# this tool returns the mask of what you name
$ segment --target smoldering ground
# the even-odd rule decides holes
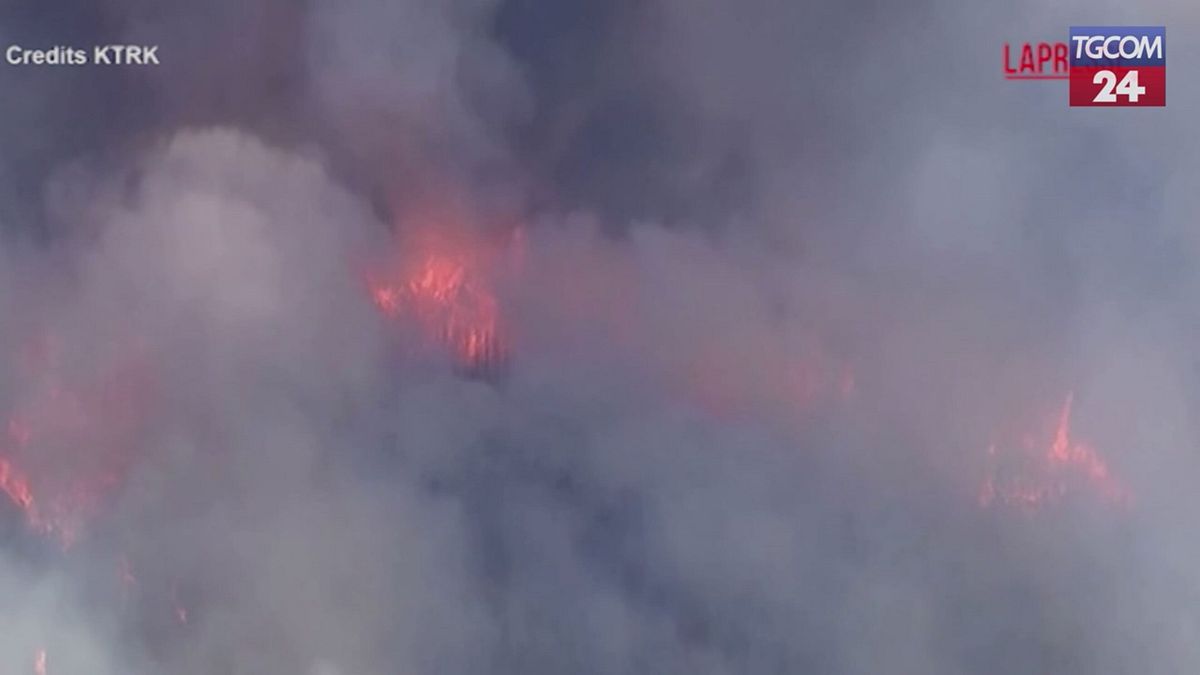
[[[1195,433],[1194,298],[1196,146],[1186,112],[1197,97],[1186,77],[1172,76],[1165,111],[1075,111],[1041,85],[1000,81],[1001,43],[1061,35],[1070,23],[1167,24],[1172,73],[1189,73],[1197,54],[1185,38],[1198,16],[1186,3],[989,7],[931,2],[894,10],[871,3],[476,2],[47,3],[4,7],[0,38],[33,46],[96,41],[158,42],[164,66],[143,72],[3,68],[0,300],[0,412],[11,421],[2,449],[41,495],[77,488],[79,469],[120,467],[92,498],[69,503],[78,533],[67,549],[4,500],[0,653],[6,672],[32,672],[41,649],[50,673],[714,672],[1189,672],[1196,666]],[[404,318],[380,316],[365,287],[363,271],[385,262],[412,228],[463,229],[520,259],[493,279],[512,355],[501,378],[465,377],[448,356],[407,350]],[[1134,499],[1113,505],[1082,482],[1038,510],[978,502],[992,446],[1019,447],[1024,434],[1048,444],[1066,393],[1073,392],[1072,438],[1094,446]]]

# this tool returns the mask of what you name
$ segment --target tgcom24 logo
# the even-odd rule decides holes
[[[1069,84],[1069,106],[1130,107],[1162,107],[1166,105],[1166,41],[1165,26],[1071,26],[1066,42],[1029,42],[1003,45],[1004,77],[1010,80],[1067,80]]]

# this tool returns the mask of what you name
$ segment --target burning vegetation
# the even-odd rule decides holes
[[[37,349],[26,350],[19,366],[22,394],[9,409],[0,442],[0,489],[20,512],[30,531],[54,539],[66,550],[75,544],[88,520],[97,515],[108,496],[121,484],[133,460],[134,449],[144,422],[149,391],[149,376],[140,359],[129,354],[115,359],[99,372],[75,372],[64,362],[62,344],[53,338],[44,338]]]
[[[60,339],[46,338],[18,358],[16,395],[0,403],[5,426],[0,427],[0,488],[29,530],[70,550],[81,537],[85,525],[101,511],[124,482],[153,415],[148,352],[89,354],[85,366],[70,363]],[[507,273],[518,269],[523,246],[518,235],[498,242],[461,230],[416,228],[399,237],[395,254],[366,273],[366,295],[405,348],[432,349],[446,354],[458,373],[471,377],[491,378],[510,363],[513,331],[506,322],[499,291]],[[804,423],[835,406],[859,404],[859,385],[853,365],[799,330],[764,330],[724,320],[707,324],[709,331],[683,331],[662,361],[669,394],[694,405],[709,419]],[[1072,435],[1072,395],[1068,395],[1048,428],[1013,443],[993,443],[987,450],[987,470],[977,497],[982,508],[1007,507],[1031,513],[1078,492],[1123,506],[1132,503],[1132,495],[1094,447]],[[111,577],[120,590],[122,606],[137,607],[180,635],[190,635],[208,619],[206,590],[187,578],[149,573],[140,582],[130,557],[122,554]],[[690,324],[651,302],[650,321],[614,300],[613,342],[628,341],[635,352],[647,326],[673,328]],[[35,672],[45,674],[47,658],[44,648],[34,655]],[[637,275],[602,274],[598,285],[605,286]],[[604,320],[565,315],[589,327]],[[588,312],[588,302],[574,302],[569,309]],[[597,297],[619,297],[609,287]],[[349,277],[363,279],[353,270],[344,270]],[[569,268],[553,279],[568,279]],[[973,488],[978,474],[965,478]]]
[[[405,238],[401,252],[393,258],[381,273],[374,274],[368,282],[371,301],[386,316],[416,327],[421,342],[447,351],[458,369],[468,374],[485,376],[497,373],[502,368],[509,356],[494,284],[498,257],[480,238],[459,232],[455,236],[429,229]]]
[[[1052,432],[1046,437],[1025,436],[1018,444],[1008,446],[990,445],[987,450],[988,460],[986,475],[980,487],[978,501],[985,508],[995,505],[1011,507],[1027,512],[1033,512],[1066,498],[1073,493],[1091,494],[1112,505],[1127,506],[1132,503],[1132,494],[1093,446],[1072,437],[1071,422],[1073,394],[1069,393],[1056,417]]]

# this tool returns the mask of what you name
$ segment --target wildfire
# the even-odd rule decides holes
[[[36,514],[36,507],[32,492],[29,487],[28,478],[22,473],[7,459],[0,457],[0,490],[4,491],[12,501],[16,505],[27,514]]]
[[[47,675],[47,655],[45,649],[38,649],[35,655],[34,664],[34,671],[35,675]]]
[[[68,516],[69,506],[61,500],[55,505],[44,505],[35,498],[31,483],[30,477],[24,472],[10,459],[0,455],[0,488],[22,512],[30,529],[40,534],[56,537],[66,549],[74,542],[76,535],[73,519]],[[17,420],[9,420],[7,441],[12,445],[0,447],[7,455],[14,448],[19,450],[27,444],[29,436]]]
[[[480,252],[479,242],[463,237],[436,237],[428,233],[422,237],[414,237],[407,240],[412,246],[408,256],[401,258],[388,273],[378,275],[369,282],[370,296],[376,307],[388,317],[413,321],[428,340],[449,350],[458,366],[471,370],[486,369],[501,362],[506,356],[501,333],[498,303],[489,276],[490,260]]]
[[[65,376],[57,355],[50,350],[25,365],[25,376],[18,384],[18,404],[11,409],[0,442],[0,490],[20,510],[30,531],[56,539],[65,550],[77,541],[83,523],[97,512],[105,496],[119,483],[129,461],[129,451],[141,414],[145,383],[141,370],[125,360],[91,378],[78,382]]]
[[[1125,506],[1132,502],[1132,493],[1113,473],[1107,463],[1091,445],[1071,438],[1071,421],[1073,394],[1068,394],[1059,414],[1048,445],[1039,445],[1033,438],[1026,438],[1020,446],[1020,452],[1001,452],[995,443],[988,447],[989,469],[979,491],[979,504],[984,507],[998,504],[1032,512],[1065,496],[1082,485],[1109,503]]]

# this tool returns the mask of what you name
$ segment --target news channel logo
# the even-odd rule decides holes
[[[1162,107],[1166,105],[1166,34],[1163,26],[1071,26],[1067,42],[1027,42],[1014,45],[1005,42],[1003,49],[1005,79],[1013,80],[1067,80],[1069,84],[1069,105],[1093,107]]]

